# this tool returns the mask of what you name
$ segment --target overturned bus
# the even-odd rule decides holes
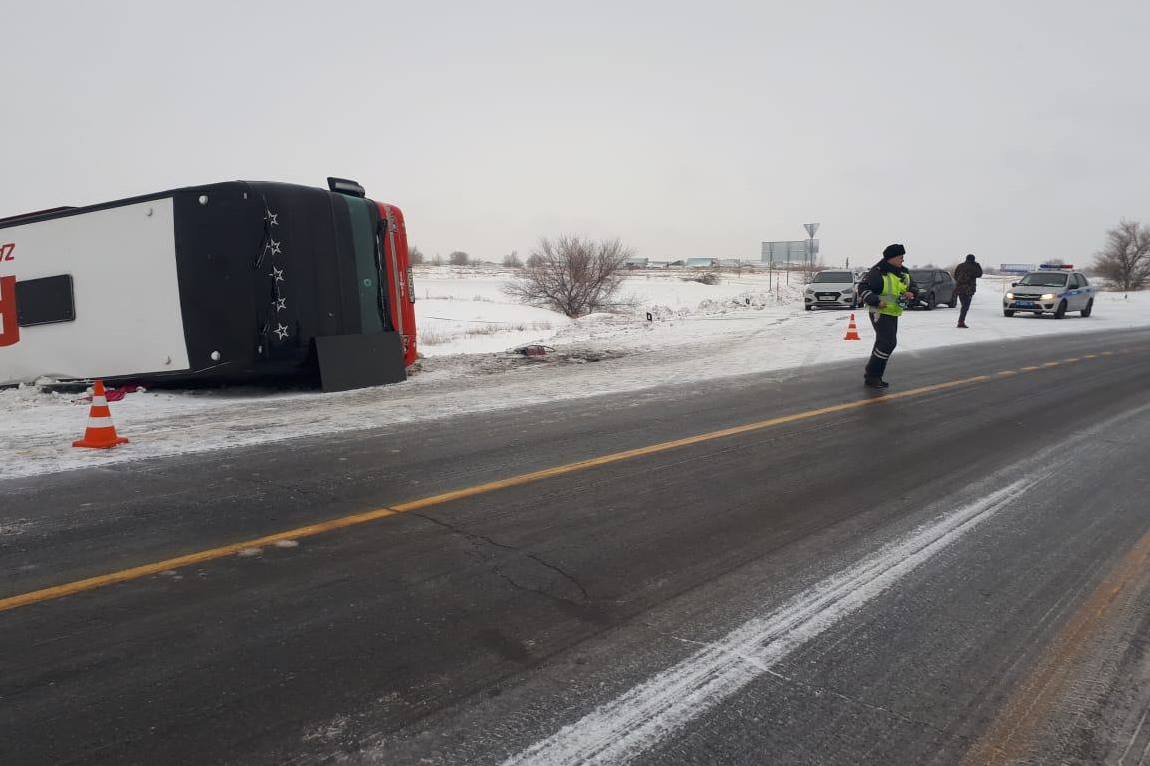
[[[185,188],[85,207],[54,209],[0,220],[0,385],[39,380],[202,381],[238,382],[265,379],[292,379],[313,382],[329,392],[403,380],[417,354],[413,288],[403,213],[395,206],[369,200],[356,182],[329,177],[327,190],[291,184],[237,181]]]

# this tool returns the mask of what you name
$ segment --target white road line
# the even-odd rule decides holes
[[[557,766],[624,763],[654,746],[688,722],[706,712],[769,670],[802,644],[824,632],[886,591],[909,573],[1006,507],[1012,499],[1042,479],[1031,475],[916,530],[842,572],[820,582],[771,613],[748,621],[721,640],[639,685],[581,719],[505,761],[505,765],[538,764]]]

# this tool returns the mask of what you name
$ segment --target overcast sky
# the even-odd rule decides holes
[[[460,249],[487,260],[528,253],[539,236],[566,233],[621,238],[648,258],[701,256],[757,258],[762,239],[803,239],[802,223],[818,220],[825,261],[872,262],[888,242],[905,242],[911,264],[951,263],[974,251],[986,265],[1057,257],[1080,264],[1102,245],[1105,230],[1123,217],[1150,220],[1150,65],[1146,52],[1150,5],[1145,0],[1088,2],[635,2],[213,2],[40,3],[0,0],[4,33],[0,96],[0,216],[63,204],[88,204],[175,187],[233,179],[288,181],[322,186],[329,174],[359,179],[372,197],[404,208],[411,238],[429,255]]]

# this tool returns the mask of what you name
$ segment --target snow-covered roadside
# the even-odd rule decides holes
[[[478,275],[448,285],[417,276],[418,295],[439,295],[416,303],[421,331],[427,322],[458,321],[459,314],[442,313],[447,303],[473,320],[511,324],[512,330],[452,338],[455,348],[506,349],[527,341],[544,342],[557,352],[541,359],[504,353],[440,354],[425,345],[421,371],[402,384],[335,394],[308,392],[271,393],[253,388],[192,392],[151,392],[131,395],[112,405],[116,426],[133,442],[111,451],[76,450],[69,444],[83,432],[88,410],[74,395],[46,394],[31,388],[0,390],[0,479],[162,456],[246,446],[303,436],[356,430],[619,392],[851,359],[865,360],[872,338],[864,316],[858,315],[863,342],[843,342],[848,311],[805,312],[796,300],[797,286],[775,293],[756,277],[733,278],[713,287],[671,278],[629,280],[624,290],[636,297],[634,309],[626,315],[598,314],[575,321],[508,303],[490,292],[502,282]],[[967,330],[955,329],[956,311],[913,312],[900,326],[900,354],[959,343],[983,343],[1028,336],[1150,326],[1150,295],[1101,295],[1092,318],[1043,319],[1002,317],[999,290],[991,283],[977,294]],[[540,322],[539,326],[518,330],[518,322]]]
[[[639,272],[627,277],[616,301],[615,314],[583,318],[577,323],[557,312],[510,303],[501,288],[516,276],[513,269],[458,267],[428,267],[416,272],[417,320],[420,350],[425,357],[497,352],[532,343],[549,343],[553,338],[581,334],[586,326],[604,322],[618,327],[650,313],[662,320],[683,316],[721,313],[740,308],[793,303],[802,296],[797,276],[792,284],[775,285],[776,280],[766,275],[726,275],[718,285],[707,285],[688,279],[700,272]]]

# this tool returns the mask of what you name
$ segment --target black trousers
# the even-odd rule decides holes
[[[958,322],[960,323],[964,323],[972,301],[973,295],[962,295],[958,295],[961,306]]]
[[[866,366],[865,375],[867,379],[882,379],[890,357],[897,345],[898,317],[868,312],[871,324],[875,331],[876,337],[871,355]]]

